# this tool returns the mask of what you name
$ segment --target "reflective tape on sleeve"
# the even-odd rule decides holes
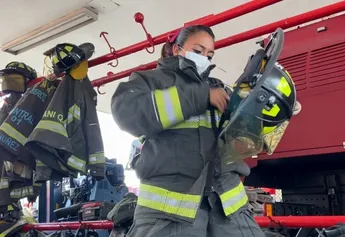
[[[186,120],[171,127],[170,129],[180,129],[197,128],[201,127],[208,128],[212,128],[211,118],[211,114],[210,111],[205,111],[207,112],[203,114],[198,116],[193,116]],[[216,124],[218,127],[221,118],[221,114],[217,111],[215,111],[215,118]],[[227,124],[225,123],[224,123],[223,127]]]
[[[145,184],[140,184],[140,190],[138,200],[138,205],[156,210],[170,214],[194,219],[196,215],[201,199],[201,195],[196,195],[186,194],[175,192],[169,191],[169,190]]]
[[[2,131],[12,138],[17,141],[22,145],[24,145],[27,139],[26,137],[9,124],[7,123],[3,123],[0,128],[1,132]]]
[[[57,133],[65,137],[68,137],[66,129],[63,124],[62,124],[58,122],[45,120],[41,120],[36,127],[36,128],[44,130],[47,130],[52,132]]]
[[[67,164],[68,166],[76,170],[84,172],[86,171],[86,161],[83,160],[72,155],[69,159],[68,157]]]
[[[174,87],[170,87],[169,89],[163,90],[155,90],[153,93],[154,97],[153,95],[155,101],[153,101],[154,105],[154,108],[158,111],[156,111],[159,117],[159,120],[163,127],[165,129],[180,122],[184,120],[183,114],[177,89],[174,85]]]
[[[240,182],[240,184],[236,187],[220,195],[220,197],[224,211],[225,215],[228,216],[234,213],[247,204],[248,200],[248,197],[245,191],[245,189],[242,182]]]
[[[92,165],[99,164],[101,164],[105,162],[105,159],[104,152],[99,152],[97,153],[96,153],[89,155],[89,159],[88,163]]]

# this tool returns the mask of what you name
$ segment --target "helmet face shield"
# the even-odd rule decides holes
[[[262,151],[263,147],[262,126],[263,128],[262,121],[245,112],[241,111],[236,113],[235,114],[226,126],[223,131],[220,135],[218,142],[219,154],[225,164],[229,164],[235,161],[256,155]]]
[[[21,75],[17,74],[0,74],[1,88],[2,92],[7,94],[10,93],[15,92],[24,93],[26,89],[26,82],[25,78]]]

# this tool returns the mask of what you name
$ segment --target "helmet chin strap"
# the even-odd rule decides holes
[[[73,79],[78,80],[84,80],[82,79],[86,78],[88,70],[88,61],[86,60],[73,67],[69,72],[69,73]]]

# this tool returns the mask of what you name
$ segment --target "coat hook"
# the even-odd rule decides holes
[[[100,87],[104,85],[102,85],[97,87],[97,92],[101,95],[107,94],[105,93],[107,92],[102,92],[100,91]]]
[[[148,48],[146,48],[146,51],[151,54],[153,54],[155,51],[155,47],[152,36],[148,32],[144,24],[144,15],[142,13],[138,12],[134,15],[134,17],[135,21],[141,25],[146,35],[146,37],[151,46],[151,50]]]
[[[109,48],[111,54],[112,53],[115,57],[116,55],[116,51],[114,47],[112,47],[107,38],[106,35],[108,35],[108,32],[101,32],[100,35],[100,37],[103,37],[107,44]],[[117,67],[119,63],[117,58],[115,58],[116,62],[114,66],[113,62],[107,64],[113,67]]]
[[[116,62],[114,66],[113,62],[108,63],[107,65],[111,66],[112,67],[117,67],[119,63],[117,58],[116,60],[115,58],[115,62]]]

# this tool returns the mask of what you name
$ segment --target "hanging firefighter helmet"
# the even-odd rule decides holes
[[[1,86],[2,92],[7,93],[17,92],[24,93],[27,87],[28,82],[37,78],[37,74],[35,70],[26,64],[21,62],[14,61],[6,65],[5,69],[1,70],[0,71]]]
[[[256,155],[261,152],[264,151],[270,154],[275,150],[283,135],[293,113],[296,102],[296,90],[290,74],[280,65],[276,61],[280,53],[283,43],[283,33],[280,29],[275,32],[276,44],[270,44],[273,49],[265,49],[263,55],[263,50],[258,50],[248,63],[244,73],[235,84],[233,93],[229,104],[230,116],[229,121],[220,134],[218,141],[218,145],[221,157],[224,157],[224,162],[228,164],[240,159],[242,159]]]
[[[58,76],[64,72],[68,71],[74,67],[78,65],[84,61],[90,58],[94,52],[94,45],[91,43],[85,43],[81,45],[78,46],[73,44],[67,43],[62,43],[64,44],[59,44],[55,46],[51,53],[52,63],[55,75]]]
[[[23,76],[26,80],[27,81],[29,81],[37,78],[37,74],[35,70],[26,64],[22,62],[13,61],[6,65],[5,69],[1,70],[0,69],[0,74],[18,74]]]

